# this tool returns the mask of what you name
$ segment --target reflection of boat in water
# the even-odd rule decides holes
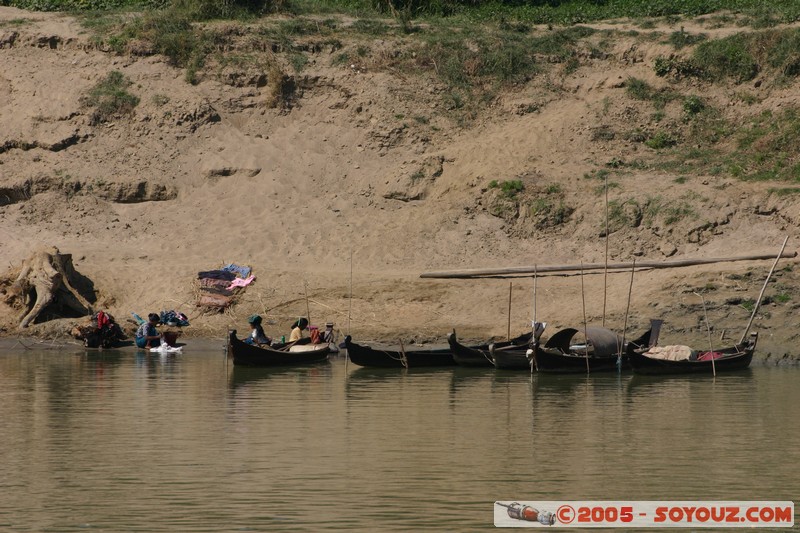
[[[416,377],[429,376],[445,376],[449,381],[452,371],[457,367],[421,367],[404,369],[399,373],[396,368],[380,367],[363,367],[353,366],[347,375],[347,381],[364,382],[386,382],[402,380],[409,376]]]
[[[670,395],[668,396],[686,397],[691,389],[695,387],[701,387],[705,389],[708,385],[710,376],[704,373],[682,374],[638,374],[634,373],[626,383],[626,393],[641,396],[651,395],[656,396]],[[727,386],[734,387],[741,386],[743,390],[748,390],[752,387],[754,376],[752,368],[748,367],[735,372],[727,374],[724,379]]]
[[[576,401],[580,399],[588,399],[593,402],[603,402],[620,395],[630,378],[630,374],[608,373],[587,374],[583,373],[542,373],[534,372],[531,377],[531,387],[534,406],[539,405],[556,405],[574,408]]]
[[[330,365],[318,365],[298,367],[264,367],[242,366],[233,366],[228,377],[228,383],[230,388],[237,388],[254,385],[273,379],[280,379],[289,377],[306,378],[312,379],[321,376],[329,376],[331,373]]]

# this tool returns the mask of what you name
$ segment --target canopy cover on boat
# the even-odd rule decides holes
[[[596,327],[589,327],[585,330],[589,347],[589,349],[594,356],[609,356],[619,353],[622,345],[622,337],[609,329]],[[566,353],[571,351],[571,343],[572,339],[580,330],[573,328],[566,328],[555,333],[546,343],[544,348],[553,348],[558,349]]]

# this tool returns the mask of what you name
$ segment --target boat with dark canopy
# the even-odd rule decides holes
[[[452,366],[456,365],[454,358],[449,347],[445,348],[421,349],[400,347],[399,349],[393,348],[376,348],[352,342],[351,336],[347,335],[344,342],[350,361],[357,365],[365,367],[400,368],[432,367],[443,366]]]
[[[473,346],[467,346],[460,343],[457,338],[455,330],[447,336],[454,361],[460,366],[469,366],[490,367],[495,365],[489,350],[490,343]],[[517,348],[522,350],[523,356],[532,338],[532,332],[528,332],[508,341],[502,341],[494,344],[496,350]]]
[[[720,372],[743,370],[749,367],[757,344],[758,334],[753,332],[747,339],[728,347],[703,350],[693,349],[688,346],[678,345],[658,347],[657,342],[663,320],[651,320],[651,327],[641,338],[627,344],[627,359],[634,373],[654,375],[681,374],[694,374],[698,373],[713,374]]]
[[[315,364],[327,361],[330,349],[328,344],[320,344],[318,348],[310,348],[311,345],[304,345],[302,351],[292,351],[291,346],[287,345],[280,349],[275,349],[268,346],[248,344],[237,338],[235,330],[230,330],[228,335],[227,348],[227,356],[233,359],[234,365],[259,367],[284,366],[295,366]]]
[[[557,332],[543,345],[536,344],[529,353],[530,363],[538,372],[551,373],[577,373],[613,371],[626,366],[622,336],[606,328],[596,327],[588,327],[583,330],[572,328],[563,329]],[[573,339],[578,333],[585,334],[585,340],[579,344],[573,343]]]

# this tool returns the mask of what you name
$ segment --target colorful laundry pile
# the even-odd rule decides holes
[[[236,297],[240,294],[255,280],[255,276],[251,274],[251,267],[228,264],[217,270],[204,271],[198,272],[197,284],[199,293],[198,301],[196,305],[207,310],[221,312],[235,303]]]

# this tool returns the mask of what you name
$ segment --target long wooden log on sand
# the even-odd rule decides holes
[[[554,265],[546,266],[539,265],[535,266],[512,267],[488,269],[468,269],[444,271],[424,272],[419,276],[423,278],[469,278],[487,276],[504,276],[508,275],[515,276],[537,273],[580,271],[582,265]],[[721,258],[702,258],[655,262],[636,262],[635,267],[642,269],[665,268],[681,267],[724,262],[773,259],[775,254],[759,254],[753,255],[740,256]],[[633,263],[595,264],[583,264],[583,270],[598,270],[606,268],[613,270],[632,268]],[[781,258],[793,258],[797,256],[797,251],[781,253]]]

